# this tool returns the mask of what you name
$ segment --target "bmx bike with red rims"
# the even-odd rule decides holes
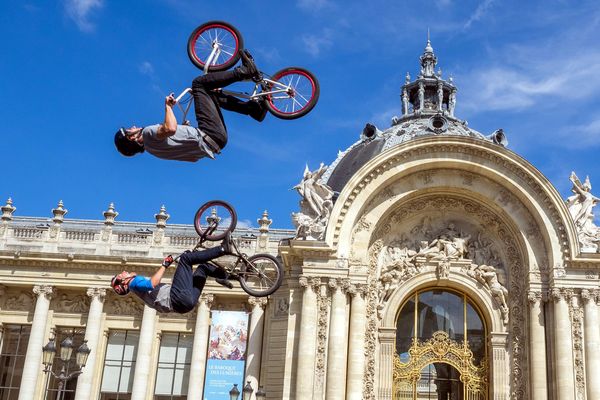
[[[302,117],[311,111],[318,101],[320,90],[318,81],[313,73],[303,67],[286,67],[271,75],[260,72],[260,79],[255,79],[253,90],[247,93],[225,90],[221,92],[248,100],[264,100],[268,111],[276,117],[283,119],[294,119]],[[243,49],[243,39],[239,31],[229,23],[221,21],[211,21],[197,27],[189,37],[187,45],[188,56],[193,64],[207,73],[226,70],[234,66],[240,58],[239,50]],[[185,89],[176,99],[184,115],[184,121],[191,104],[191,89]]]
[[[220,263],[214,260],[208,262],[226,271],[237,278],[243,290],[251,296],[262,297],[272,294],[281,286],[283,279],[283,267],[277,258],[269,254],[256,254],[248,256],[240,251],[233,239],[230,244],[230,251],[226,256],[232,256],[236,259],[231,263]],[[194,217],[194,227],[200,238],[193,251],[203,247],[206,241],[217,241],[225,239],[227,234],[233,232],[237,223],[237,216],[235,210],[229,203],[219,200],[213,200],[204,204],[199,208]]]

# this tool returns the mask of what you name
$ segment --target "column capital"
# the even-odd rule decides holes
[[[582,289],[580,293],[580,296],[583,301],[584,304],[586,304],[590,302],[590,300],[593,301],[595,301],[595,297],[593,291],[591,291],[588,289]]]
[[[536,291],[530,290],[532,291],[528,291],[528,300],[531,306],[533,306],[540,303],[542,300],[542,295],[541,291]]]
[[[321,284],[321,278],[319,277],[315,277],[301,276],[299,279],[299,284],[306,289],[310,288],[317,293]]]
[[[202,302],[206,304],[207,308],[211,308],[214,301],[215,296],[212,294],[202,294],[199,300],[201,304]]]
[[[261,309],[265,308],[268,302],[267,298],[263,297],[259,297],[249,296],[248,301],[248,303],[254,307],[260,307]]]
[[[87,296],[91,298],[92,300],[95,296],[96,297],[102,302],[104,301],[106,294],[106,288],[93,287],[92,288],[88,288],[86,291]]]
[[[367,291],[367,285],[363,284],[354,283],[349,285],[348,290],[348,294],[352,297],[360,296],[364,299],[366,295]]]
[[[46,297],[49,300],[53,297],[54,293],[54,288],[53,286],[45,285],[35,285],[33,288],[33,293],[38,296],[38,297],[42,295]]]
[[[575,291],[571,288],[566,288],[554,287],[550,289],[549,288],[548,295],[549,299],[554,301],[557,302],[561,300],[564,300],[568,302],[575,296]]]

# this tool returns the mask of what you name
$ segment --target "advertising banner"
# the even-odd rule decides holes
[[[234,384],[238,384],[238,389],[241,393],[243,386],[246,355],[248,324],[248,316],[247,312],[225,311],[213,311],[211,324],[204,390],[204,400],[228,400],[230,391]]]

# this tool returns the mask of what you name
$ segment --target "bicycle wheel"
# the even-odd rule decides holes
[[[188,40],[187,47],[188,56],[193,64],[197,67],[203,70],[208,59],[216,46],[220,49],[211,62],[208,68],[209,71],[222,71],[230,68],[237,63],[240,57],[239,50],[243,48],[243,39],[239,31],[230,24],[222,21],[210,21],[198,27],[193,31]]]
[[[267,296],[275,292],[281,285],[283,281],[283,269],[280,263],[274,256],[267,254],[256,254],[248,258],[249,263],[242,262],[240,270],[240,284],[244,291],[250,295],[258,297],[262,297]]]
[[[227,234],[235,229],[237,222],[237,216],[233,207],[227,202],[219,200],[212,200],[201,206],[196,213],[194,219],[194,227],[199,236],[205,240],[214,241],[222,240]]]
[[[304,116],[313,109],[317,102],[320,94],[320,89],[318,81],[314,75],[309,71],[303,68],[297,67],[289,67],[275,73],[270,79],[277,83],[267,83],[266,90],[272,93],[267,96],[266,106],[271,113],[275,116],[282,119],[295,119]]]

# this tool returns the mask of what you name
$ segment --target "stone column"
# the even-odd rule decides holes
[[[33,291],[37,296],[37,298],[26,355],[24,363],[18,400],[33,400],[37,385],[37,381],[42,368],[42,350],[46,328],[48,312],[53,291],[53,286],[34,286]]]
[[[530,358],[531,388],[531,396],[533,399],[546,400],[548,393],[547,382],[545,324],[543,309],[542,295],[540,291],[531,291],[527,294],[530,306],[529,325],[530,330],[529,335]]]
[[[332,291],[332,296],[331,313],[328,340],[327,365],[326,399],[331,400],[345,400],[346,378],[344,371],[346,367],[348,344],[348,324],[346,312],[347,304],[347,297],[345,291],[347,288],[347,282],[341,281],[334,279],[330,279],[328,284]]]
[[[554,303],[554,321],[555,369],[556,367],[555,375],[557,391],[557,400],[570,400],[575,398],[574,384],[575,380],[574,372],[573,349],[572,332],[570,319],[568,302],[572,296],[572,290],[557,288],[551,288],[550,295]]]
[[[307,277],[302,276],[299,280],[300,285],[305,288],[302,299],[302,312],[300,322],[300,333],[298,349],[295,400],[311,399],[313,395],[315,372],[316,342],[317,328],[317,291],[320,285],[320,278],[313,278],[309,281]]]
[[[101,371],[96,371],[96,357],[98,350],[101,327],[103,306],[106,293],[106,289],[102,288],[87,288],[87,294],[91,299],[86,326],[85,337],[88,346],[91,351],[88,358],[86,365],[83,369],[83,373],[78,377],[75,398],[75,400],[87,400],[92,398],[92,386],[94,377]]]
[[[151,368],[151,357],[155,334],[156,322],[156,310],[145,305],[144,308],[137,351],[137,354],[131,400],[145,400],[147,397],[147,392],[149,384],[149,376]]]
[[[254,390],[251,399],[255,399],[255,394],[258,390],[258,386],[260,378],[261,360],[264,325],[264,309],[267,304],[267,298],[250,297],[248,301],[251,306],[252,304],[252,309],[248,334],[248,346],[246,368],[246,381],[250,381],[251,386]]]
[[[352,297],[350,313],[349,343],[348,350],[347,381],[346,398],[349,400],[362,400],[363,396],[363,382],[365,366],[365,356],[364,352],[365,344],[365,334],[367,322],[365,295],[364,287],[351,286],[350,293]]]
[[[584,303],[584,335],[585,341],[584,345],[585,353],[586,386],[588,399],[600,399],[600,331],[598,315],[598,307],[596,303],[600,292],[596,291],[592,292],[585,289],[581,291],[581,297]]]
[[[379,368],[379,389],[377,399],[382,400],[393,400],[392,390],[393,392],[393,362],[395,349],[396,327],[379,327],[379,334],[380,357]]]
[[[188,399],[203,399],[203,387],[205,379],[205,373],[210,327],[210,309],[214,299],[213,294],[203,294],[200,298],[198,307],[194,332],[193,344],[188,389]]]
[[[505,400],[509,398],[510,389],[509,391],[510,370],[508,366],[508,361],[507,340],[508,334],[503,332],[492,332],[490,336],[490,340],[492,368],[491,381],[492,391],[492,395],[491,399],[496,400]]]

